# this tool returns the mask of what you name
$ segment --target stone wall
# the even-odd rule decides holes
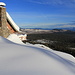
[[[7,27],[10,32],[10,34],[16,33],[16,32],[12,26],[10,25],[8,21],[7,22]]]
[[[6,13],[6,8],[4,7],[0,7],[0,36],[5,37],[5,38],[8,37],[9,33],[10,35],[10,31],[8,29],[6,23],[7,25]]]

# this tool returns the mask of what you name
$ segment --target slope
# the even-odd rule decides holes
[[[64,57],[65,54],[61,53],[60,55],[59,52],[54,52],[51,50],[40,48],[35,46],[31,46],[19,44],[13,43],[8,40],[4,38],[2,40],[2,37],[0,37],[0,75],[75,75],[75,59],[71,56],[69,55],[65,55],[69,58]]]

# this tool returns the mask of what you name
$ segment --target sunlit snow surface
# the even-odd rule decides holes
[[[20,42],[19,39],[17,40],[18,37],[16,36],[16,38],[15,38],[16,40],[13,42],[18,41],[18,43],[14,43],[2,37],[0,37],[0,75],[75,75],[75,58],[72,56],[68,54],[55,51],[51,50],[52,49],[43,48],[38,45],[33,45],[35,46],[31,45],[27,44],[27,45],[22,44],[21,40]],[[8,38],[8,39],[12,40],[10,38],[14,36],[15,36],[15,35],[12,36]]]

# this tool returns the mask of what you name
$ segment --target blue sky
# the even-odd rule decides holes
[[[68,27],[66,28],[71,27],[75,27],[75,0],[0,0],[1,2],[5,2],[6,4],[7,11],[11,16],[17,25],[23,28],[23,27],[26,28],[63,28]]]

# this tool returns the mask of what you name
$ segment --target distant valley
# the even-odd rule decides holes
[[[57,29],[49,30],[35,29],[23,29],[21,30],[25,33],[27,33],[27,41],[23,41],[24,43],[28,42],[32,44],[42,44],[53,49],[54,50],[65,52],[71,54],[75,57],[75,31],[68,30],[64,29]]]

